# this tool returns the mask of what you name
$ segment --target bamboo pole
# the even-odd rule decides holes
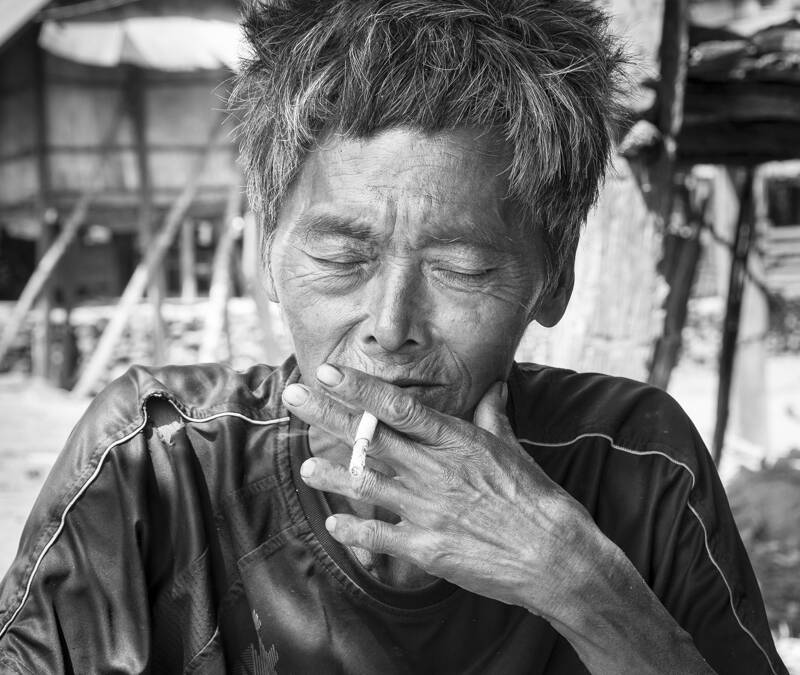
[[[34,272],[29,279],[16,303],[0,340],[0,366],[17,336],[26,316],[58,265],[86,218],[89,207],[101,187],[101,179],[111,152],[111,146],[122,119],[124,106],[121,102],[116,111],[100,148],[100,161],[87,187],[76,202],[61,231],[45,254],[41,257]]]
[[[221,235],[214,254],[212,278],[209,293],[209,304],[199,356],[199,362],[217,361],[220,338],[225,331],[226,325],[227,303],[230,296],[232,254],[236,237],[242,226],[240,218],[241,190],[239,185],[233,185],[228,196]]]
[[[216,141],[223,131],[222,115],[215,119],[204,151],[192,168],[187,183],[167,214],[161,230],[154,240],[145,257],[136,268],[118,303],[114,314],[105,329],[90,359],[83,370],[73,390],[74,395],[83,396],[90,394],[102,376],[136,305],[140,299],[173,240],[195,196],[203,173]]]
[[[745,180],[742,190],[729,278],[729,282],[719,362],[719,374],[716,421],[712,447],[714,461],[719,466],[723,450],[725,434],[729,416],[730,394],[740,319],[743,294],[749,254],[753,237],[753,168],[748,168],[745,174]]]

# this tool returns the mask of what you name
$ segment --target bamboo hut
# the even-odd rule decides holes
[[[55,304],[66,308],[121,297],[144,253],[152,247],[161,224],[186,187],[201,156],[205,163],[177,228],[182,232],[166,249],[163,261],[146,285],[156,311],[164,293],[190,298],[209,291],[214,250],[223,230],[225,213],[230,213],[231,187],[241,185],[231,135],[221,125],[227,83],[235,66],[238,46],[238,4],[233,0],[169,0],[109,1],[72,4],[16,0],[0,40],[0,228],[3,244],[0,253],[0,299],[16,300],[35,267],[58,237],[69,234],[38,298],[36,344],[31,351],[36,373],[47,374],[50,369],[49,310]],[[163,347],[156,316],[155,359]]]

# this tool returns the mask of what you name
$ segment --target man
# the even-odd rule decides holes
[[[287,2],[252,7],[245,25],[254,55],[238,79],[243,147],[254,206],[262,216],[269,293],[284,311],[297,356],[279,368],[256,367],[241,375],[215,366],[130,371],[97,399],[68,442],[26,527],[20,552],[0,594],[0,662],[10,672],[501,673],[786,673],[773,647],[758,589],[712,465],[690,422],[665,394],[634,382],[513,362],[514,351],[531,320],[550,326],[561,318],[571,293],[573,256],[581,224],[597,193],[610,146],[611,103],[619,57],[599,11],[577,0],[503,2],[390,0],[383,2]],[[354,478],[346,469],[358,420],[366,409],[380,420],[364,474]]]

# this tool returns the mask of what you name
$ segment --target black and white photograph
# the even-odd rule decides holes
[[[800,675],[800,0],[0,0],[0,674],[464,675]]]

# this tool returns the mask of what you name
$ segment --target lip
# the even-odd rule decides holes
[[[440,386],[439,383],[433,382],[428,382],[419,380],[407,379],[398,379],[396,380],[387,380],[390,384],[404,389],[413,388],[428,388],[436,386]]]

